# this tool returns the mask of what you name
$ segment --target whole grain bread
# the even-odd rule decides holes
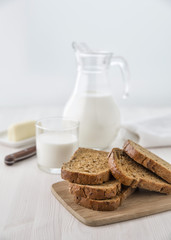
[[[66,180],[73,183],[84,184],[92,184],[90,185],[97,184],[101,184],[104,182],[110,181],[109,180],[111,176],[108,164],[108,158],[107,160],[108,153],[103,151],[99,151],[91,149],[83,148],[79,148],[74,154],[69,162],[63,164],[62,168],[61,169],[61,177]]]
[[[93,210],[102,211],[112,211],[118,208],[124,200],[132,194],[132,193],[136,190],[130,187],[126,187],[128,188],[125,188],[117,195],[113,198],[105,200],[94,200],[92,199],[79,196],[75,196],[74,199],[76,203],[82,206]]]
[[[109,199],[115,197],[121,190],[121,183],[117,180],[114,179],[99,185],[85,185],[73,183],[69,183],[69,190],[71,194],[73,194],[78,197],[82,197],[87,198],[99,200]]]
[[[167,162],[148,150],[139,145],[134,142],[130,140],[129,140],[124,144],[124,148],[123,150],[134,160],[145,167],[153,172],[165,180],[169,183],[171,183],[171,164]]]
[[[114,148],[109,155],[109,166],[113,176],[123,184],[127,186],[131,186],[133,188],[139,187],[140,188],[163,193],[170,194],[171,192],[171,184],[169,184],[165,181],[152,172],[133,160],[122,150],[115,148]]]

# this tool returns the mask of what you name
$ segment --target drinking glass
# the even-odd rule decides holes
[[[50,117],[52,118],[41,119],[36,122],[36,145],[38,162],[38,167],[42,170],[49,173],[56,174],[60,174],[61,170],[62,163],[69,161],[71,157],[75,151],[78,147],[78,139],[79,123],[80,122],[61,117]]]

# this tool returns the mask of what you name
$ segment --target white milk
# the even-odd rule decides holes
[[[75,151],[78,147],[78,144],[77,137],[71,134],[65,133],[44,133],[37,136],[36,143],[38,159],[38,164],[45,167],[50,168],[61,168],[62,164],[70,160],[70,158]]]
[[[108,94],[99,94],[87,94],[80,96],[75,95],[69,102],[66,107],[64,111],[64,117],[68,117],[80,121],[79,138],[79,142],[81,147],[97,148],[102,149],[107,147],[114,139],[118,131],[120,124],[120,114],[118,109],[114,101],[112,96]]]

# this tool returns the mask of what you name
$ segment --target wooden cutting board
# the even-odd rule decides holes
[[[171,195],[165,195],[158,193],[140,190],[131,195],[128,199],[126,199],[118,209],[114,211],[103,211],[105,212],[91,210],[78,205],[73,200],[73,196],[69,193],[68,188],[68,184],[65,180],[52,185],[52,193],[61,204],[75,217],[80,221],[85,224],[91,226],[99,226],[123,221],[142,217],[166,211],[171,210]]]

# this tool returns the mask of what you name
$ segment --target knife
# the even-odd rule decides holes
[[[18,152],[16,152],[6,156],[4,160],[5,164],[10,166],[11,165],[12,165],[17,162],[31,157],[35,155],[36,155],[36,146],[33,146],[22,150]]]

